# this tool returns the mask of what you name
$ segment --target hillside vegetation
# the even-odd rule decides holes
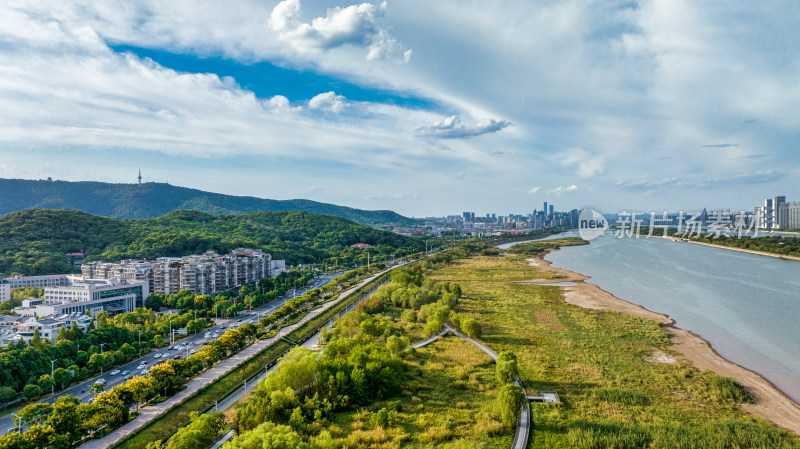
[[[413,220],[388,210],[368,211],[303,199],[277,200],[252,197],[227,195],[171,185],[166,183],[116,184],[97,182],[79,182],[9,179],[0,179],[0,215],[27,209],[74,209],[101,216],[136,219],[157,217],[176,210],[194,210],[214,215],[239,214],[263,211],[305,211],[342,217],[367,226],[390,224],[411,224]]]
[[[224,254],[238,247],[258,248],[272,253],[274,258],[286,260],[288,264],[325,262],[339,264],[366,263],[366,251],[350,248],[353,243],[366,243],[376,246],[371,251],[371,258],[418,251],[425,247],[419,240],[359,225],[343,218],[306,212],[260,212],[247,214],[215,216],[195,211],[175,211],[154,219],[129,220],[103,217],[72,210],[27,210],[0,217],[0,275],[18,274],[33,275],[77,271],[66,263],[66,252],[85,251],[87,261],[95,260],[116,261],[128,258],[150,258],[196,254],[211,250]]]

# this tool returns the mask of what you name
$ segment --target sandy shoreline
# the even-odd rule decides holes
[[[680,243],[689,243],[711,247],[729,250],[751,254],[795,261],[800,261],[800,257],[771,253],[763,251],[721,245],[690,240],[685,240]],[[677,241],[678,239],[671,237],[657,237]]]
[[[527,259],[530,265],[546,270],[550,270],[565,277],[551,280],[551,282],[576,282],[575,286],[563,287],[565,302],[587,308],[613,310],[630,315],[654,320],[662,324],[670,334],[670,348],[700,370],[711,370],[720,375],[731,378],[751,392],[755,400],[755,404],[741,404],[741,408],[795,434],[800,435],[800,405],[760,375],[728,360],[719,355],[708,342],[692,332],[676,327],[673,320],[664,314],[654,312],[637,305],[618,298],[594,284],[584,282],[588,277],[577,273],[552,266],[550,261],[543,260],[544,254],[534,259]],[[545,280],[539,280],[543,285]]]

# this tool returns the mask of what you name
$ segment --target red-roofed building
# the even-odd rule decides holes
[[[373,246],[365,243],[358,243],[351,245],[352,246],[350,247],[362,249],[369,248],[373,248]]]

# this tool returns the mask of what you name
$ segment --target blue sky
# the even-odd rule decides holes
[[[765,197],[780,194],[799,201],[800,80],[800,3],[780,0],[766,4],[678,0],[537,2],[407,1],[380,3],[239,0],[230,4],[134,1],[113,7],[87,0],[30,2],[10,0],[0,5],[0,177],[133,182],[140,167],[145,181],[159,181],[217,192],[282,199],[305,198],[369,209],[392,209],[409,216],[454,214],[464,210],[502,214],[529,212],[546,200],[563,209],[590,206],[607,211],[712,208],[751,209]]]

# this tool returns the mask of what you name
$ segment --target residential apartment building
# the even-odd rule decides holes
[[[183,290],[188,290],[194,293],[211,295],[227,289],[254,284],[260,279],[276,276],[285,270],[285,260],[272,260],[271,255],[260,250],[239,248],[224,256],[210,251],[200,255],[191,255],[178,258],[170,257],[163,257],[153,261],[124,260],[117,264],[96,262],[88,263],[82,266],[83,279],[124,279],[130,282],[146,282],[150,292],[169,294],[173,294]]]
[[[8,281],[4,279],[0,279],[0,303],[4,302],[11,299],[11,285]]]

